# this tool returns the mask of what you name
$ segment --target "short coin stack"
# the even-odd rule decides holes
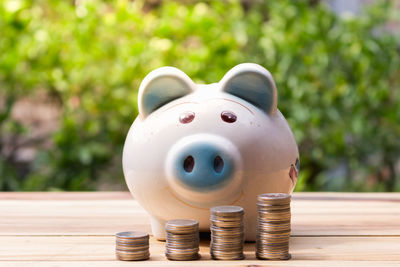
[[[289,248],[291,214],[290,207],[291,196],[289,194],[279,193],[272,193],[268,194],[262,194],[257,197],[258,217],[258,230],[256,242],[256,256],[258,259],[281,260],[285,260],[290,259]]]
[[[243,249],[244,237],[244,228],[243,221],[244,211],[242,207],[236,206],[219,206],[211,208],[210,228],[211,232],[210,254],[212,258],[218,260],[237,260],[244,259]]]
[[[139,232],[133,231],[135,232],[121,232],[116,234],[116,255],[118,260],[131,261],[143,260],[147,260],[150,256],[149,249],[149,236],[147,233]]]
[[[182,261],[189,260],[196,260],[200,258],[199,251],[199,226],[198,221],[194,220],[180,219],[172,220],[167,222],[165,227],[166,231],[166,257],[170,260],[178,260]]]

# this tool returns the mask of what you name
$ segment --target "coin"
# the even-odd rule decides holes
[[[129,261],[147,260],[150,256],[149,249],[149,236],[147,233],[134,231],[127,232],[121,232],[116,234],[116,256],[118,260]]]
[[[230,216],[236,217],[237,214],[244,214],[244,210],[242,207],[236,206],[215,206],[217,207],[212,207],[210,210],[211,214],[215,216],[222,217],[226,216],[227,217],[232,217]]]
[[[291,197],[290,194],[280,193],[264,193],[266,194],[262,194],[257,197],[258,203],[263,204],[281,205],[286,204],[290,204]]]
[[[148,239],[149,237],[149,235],[148,234],[144,232],[134,231],[129,231],[125,232],[121,232],[116,234],[116,237],[119,239],[124,239],[122,238],[131,239],[141,239],[143,238]]]
[[[291,197],[289,194],[279,193],[270,193],[266,194],[262,194],[257,197],[258,218],[257,221],[258,223],[256,241],[256,256],[258,259],[281,260],[285,260],[290,259],[289,249],[289,245],[291,225],[291,214],[290,205]]]
[[[243,225],[244,208],[237,206],[217,206],[211,208],[210,223],[211,240],[210,245],[210,253],[212,258],[218,260],[237,260],[244,259],[243,249],[244,237],[244,223]]]
[[[165,254],[168,259],[171,260],[183,261],[188,260],[195,260],[200,258],[199,251],[199,228],[198,221],[194,220],[184,219],[175,219],[167,222],[165,226],[166,234],[166,247]]]

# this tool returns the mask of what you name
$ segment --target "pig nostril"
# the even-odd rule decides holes
[[[183,165],[184,170],[188,173],[192,172],[194,167],[195,162],[193,157],[191,156],[189,156],[184,160]]]
[[[214,169],[217,173],[221,173],[223,169],[224,165],[224,161],[223,160],[220,156],[216,156],[214,160]]]

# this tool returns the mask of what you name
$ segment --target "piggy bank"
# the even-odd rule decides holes
[[[160,240],[165,239],[165,222],[171,219],[197,219],[200,231],[209,231],[210,207],[221,205],[235,205],[243,207],[245,211],[244,223],[246,240],[251,241],[256,239],[257,219],[257,195],[264,193],[291,193],[296,183],[299,163],[298,149],[293,134],[284,117],[277,108],[277,90],[271,74],[264,68],[256,64],[247,63],[238,65],[227,72],[220,82],[206,85],[194,83],[184,72],[172,67],[163,67],[155,70],[146,76],[140,86],[138,94],[138,106],[139,114],[127,134],[123,152],[123,171],[129,189],[134,197],[149,214],[153,235]]]

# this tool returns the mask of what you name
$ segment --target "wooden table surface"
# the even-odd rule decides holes
[[[121,231],[134,230],[150,231],[149,221],[145,212],[133,198],[126,192],[60,193],[4,193],[0,194],[0,266],[30,266],[130,266],[137,265],[158,266],[162,265],[203,266],[260,266],[400,266],[400,193],[295,193],[292,202],[292,235],[290,245],[292,260],[286,261],[264,261],[256,260],[254,254],[254,243],[245,243],[246,260],[238,261],[211,261],[209,255],[208,240],[201,240],[201,260],[190,262],[167,261],[164,255],[165,243],[151,239],[150,250],[151,256],[150,260],[139,262],[127,262],[117,261],[114,254],[115,244],[114,234]]]

